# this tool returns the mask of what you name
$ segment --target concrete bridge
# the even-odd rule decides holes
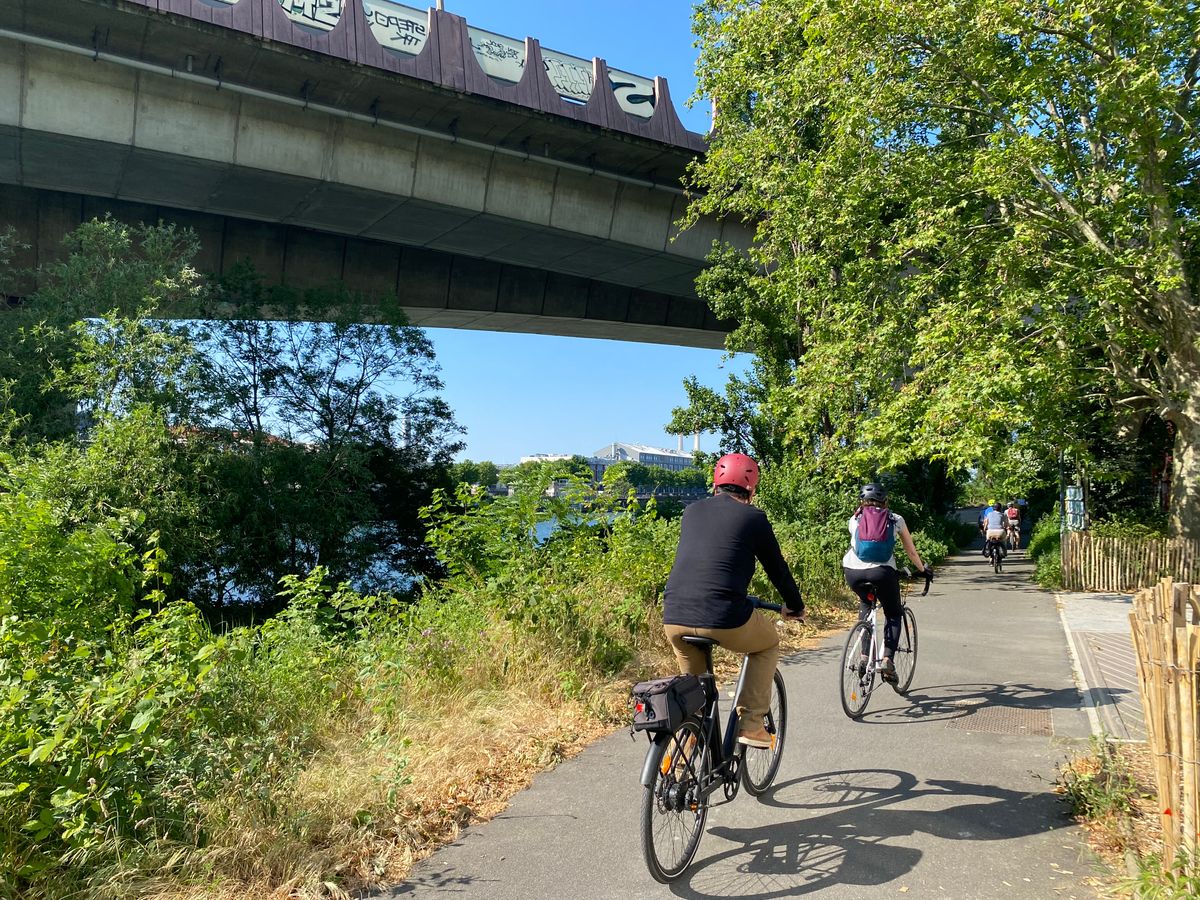
[[[125,220],[171,220],[195,228],[204,243],[200,267],[218,273],[247,258],[270,280],[302,287],[338,281],[372,294],[396,293],[415,324],[548,333],[719,347],[730,324],[717,321],[695,295],[693,284],[714,239],[747,246],[750,233],[739,224],[704,221],[680,236],[673,225],[686,207],[679,178],[705,143],[680,125],[665,81],[609,68],[603,59],[584,60],[473,27],[450,13],[412,8],[387,0],[5,0],[0,5],[0,224],[16,225],[30,264],[53,258],[61,236],[82,220],[108,211]]]

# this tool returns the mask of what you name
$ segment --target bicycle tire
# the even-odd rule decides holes
[[[994,546],[992,552],[994,571],[996,574],[1000,574],[1002,570],[1002,554],[1000,549],[998,546]]]
[[[859,674],[858,661],[862,653],[863,638],[871,631],[866,623],[858,622],[848,636],[840,666],[839,679],[840,698],[844,712],[850,719],[859,719],[865,712],[876,675],[876,666],[874,660],[869,660],[866,674]]]
[[[892,686],[898,694],[905,694],[910,688],[915,672],[918,648],[918,638],[915,614],[912,609],[906,606],[903,611],[903,615],[899,645],[894,659],[898,681]]]
[[[644,788],[640,813],[640,832],[643,856],[651,876],[660,883],[670,883],[684,872],[694,857],[703,834],[708,811],[708,800],[699,793],[711,764],[711,758],[698,719],[688,719],[668,739],[658,743],[650,750],[655,775],[652,783]]]
[[[745,747],[742,764],[743,785],[750,796],[760,796],[770,787],[778,772],[786,739],[787,717],[787,697],[782,675],[777,669],[773,676],[771,704],[764,725],[773,738],[773,746],[768,749]]]

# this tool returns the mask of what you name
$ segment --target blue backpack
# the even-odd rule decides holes
[[[895,540],[895,519],[887,509],[879,507],[864,506],[856,514],[858,525],[854,540],[854,553],[861,561],[884,564],[893,557]]]

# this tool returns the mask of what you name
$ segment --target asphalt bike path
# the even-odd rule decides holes
[[[888,685],[876,689],[863,720],[854,723],[842,713],[838,692],[844,632],[781,663],[788,691],[789,721],[782,765],[773,787],[759,800],[742,791],[733,803],[712,808],[694,863],[669,887],[655,883],[644,868],[639,841],[640,772],[647,741],[618,731],[556,769],[540,775],[493,821],[473,827],[415,868],[409,881],[377,896],[395,898],[467,897],[480,900],[527,900],[531,898],[738,898],[903,896],[984,900],[988,898],[1095,898],[1086,880],[1094,865],[1053,786],[1059,764],[1090,734],[1054,596],[1031,585],[1024,553],[1013,554],[999,575],[977,551],[954,558],[941,567],[928,597],[910,600],[918,620],[919,654],[910,695],[901,698]]]

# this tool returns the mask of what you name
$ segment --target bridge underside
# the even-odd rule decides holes
[[[303,287],[338,281],[370,294],[395,294],[417,324],[521,331],[719,347],[727,330],[696,297],[694,283],[715,240],[746,247],[751,233],[738,223],[703,220],[681,235],[675,224],[686,208],[677,177],[694,151],[600,129],[272,43],[248,40],[227,29],[99,0],[26,0],[0,14],[0,224],[14,224],[39,260],[55,252],[59,239],[81,220],[110,211],[124,220],[173,221],[194,227],[205,245],[201,268],[220,273],[245,257],[270,281]],[[438,117],[407,121],[404,113],[437,102]],[[373,119],[364,112],[370,95],[384,100],[369,106],[395,117]],[[580,146],[596,148],[587,158],[609,168],[579,164]],[[85,47],[88,36],[105,35],[106,49]]]
[[[701,301],[623,287],[536,268],[516,266],[417,247],[343,236],[292,225],[269,223],[83,195],[0,184],[0,228],[13,227],[20,246],[15,263],[28,271],[62,257],[62,238],[84,221],[109,214],[126,223],[169,221],[196,231],[202,245],[196,268],[212,274],[223,274],[241,262],[250,262],[268,284],[284,284],[301,289],[341,283],[350,289],[374,296],[396,295],[412,323],[425,327],[446,327],[624,340],[721,349],[726,331]]]

